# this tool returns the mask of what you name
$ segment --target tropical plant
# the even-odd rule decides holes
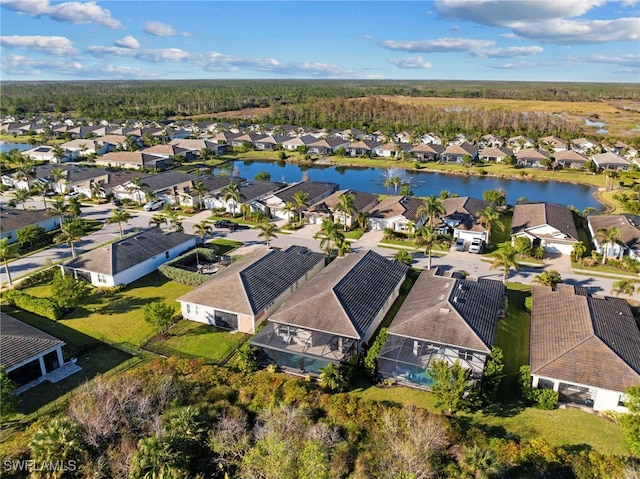
[[[477,213],[478,219],[477,221],[481,224],[483,224],[487,232],[487,241],[489,242],[491,237],[491,233],[494,225],[498,226],[499,230],[503,228],[503,223],[500,222],[500,214],[490,205],[485,208]]]
[[[144,318],[145,321],[159,329],[160,334],[165,335],[167,331],[174,322],[173,317],[174,313],[174,309],[172,306],[168,305],[161,301],[156,301],[151,303],[147,303],[143,308]]]
[[[129,181],[125,186],[125,189],[130,196],[139,204],[141,204],[143,200],[142,194],[147,187],[148,189],[148,185],[142,181],[142,177],[138,176]]]
[[[490,449],[481,447],[476,444],[466,448],[459,460],[459,464],[462,474],[461,478],[478,479],[488,479],[499,474],[502,468],[499,460],[495,453]]]
[[[288,223],[291,224],[292,222],[292,214],[296,214],[296,206],[291,202],[286,202],[282,210],[283,212],[287,217]]]
[[[458,359],[452,365],[446,360],[433,360],[426,371],[426,374],[434,381],[430,387],[432,391],[437,397],[439,406],[444,406],[446,413],[453,414],[457,411],[465,395],[470,389],[471,371],[463,367]]]
[[[348,384],[341,367],[333,363],[329,363],[321,369],[320,380],[320,384],[329,391],[342,391],[346,388]]]
[[[491,205],[495,207],[500,206],[506,206],[506,192],[501,189],[490,189],[492,190],[487,190],[483,192],[483,200]]]
[[[194,233],[199,236],[203,243],[205,236],[211,236],[213,233],[213,227],[205,220],[201,220],[198,224],[194,224],[193,229]]]
[[[336,245],[337,253],[338,257],[343,257],[347,254],[351,253],[351,249],[350,244],[344,237],[339,236],[337,240]]]
[[[199,201],[198,200],[198,205],[200,209],[204,209],[204,197],[206,193],[206,189],[202,180],[195,180],[193,184],[193,189],[197,194]]]
[[[172,231],[180,233],[184,232],[184,228],[182,219],[176,211],[171,210],[166,214],[166,218],[170,226]]]
[[[309,195],[307,192],[301,191],[296,191],[292,198],[297,211],[299,216],[299,223],[302,224],[302,210],[309,205],[308,201]]]
[[[64,159],[66,155],[66,151],[59,145],[54,145],[53,149],[52,150],[53,155],[56,161],[56,163],[61,163],[63,158]]]
[[[490,266],[491,269],[502,268],[503,270],[503,283],[506,284],[510,269],[517,270],[518,266],[516,261],[517,251],[507,242],[501,244],[497,250],[489,255],[495,259]]]
[[[15,393],[16,383],[10,379],[4,367],[0,367],[0,418],[4,419],[16,412],[18,403],[17,396]]]
[[[62,188],[62,184],[66,179],[66,172],[59,168],[56,168],[52,173],[52,178],[57,187],[58,192],[62,194],[66,191]]]
[[[75,242],[81,239],[81,238],[84,233],[84,228],[82,223],[79,219],[74,219],[61,224],[61,231],[55,238],[56,244],[60,244],[65,243],[69,245],[71,249],[72,257],[76,258]]]
[[[419,247],[423,247],[427,256],[428,261],[427,265],[427,269],[431,269],[432,265],[432,251],[438,240],[438,235],[436,231],[433,227],[429,225],[425,225],[417,230],[416,236],[414,240],[414,244]]]
[[[544,271],[539,274],[534,276],[533,282],[546,286],[553,288],[558,284],[563,282],[561,275],[557,270],[551,269],[552,270]]]
[[[417,209],[417,216],[421,218],[421,217],[428,216],[428,221],[430,226],[434,226],[437,219],[442,215],[446,213],[444,206],[441,199],[436,196],[431,195],[427,197],[423,200],[423,204]]]
[[[121,209],[113,209],[111,216],[106,219],[106,224],[118,224],[121,239],[124,238],[124,233],[123,224],[127,224],[130,219],[132,219],[132,215],[125,210]]]
[[[31,196],[31,192],[30,190],[22,189],[18,189],[14,191],[14,200],[22,205],[23,210],[26,210],[25,202],[29,200],[32,200]]]
[[[67,202],[67,213],[73,218],[77,218],[80,216],[81,212],[81,206],[78,197],[71,197]]]
[[[53,299],[61,309],[66,309],[75,308],[86,295],[89,289],[87,283],[82,280],[76,278],[71,274],[63,274],[61,270],[58,269],[55,273],[51,286],[51,294]]]
[[[81,464],[85,451],[85,446],[82,439],[80,428],[75,422],[65,416],[59,416],[43,424],[43,425],[34,432],[29,443],[29,447],[31,451],[31,458],[37,465],[50,464],[62,464],[67,467],[51,468],[44,477],[54,479],[65,477],[69,468],[73,465],[73,470]]]
[[[168,224],[168,220],[167,218],[164,214],[160,213],[153,215],[149,221],[149,226],[153,225],[157,227],[159,227],[164,224]]]
[[[571,254],[571,259],[576,262],[580,261],[587,249],[586,245],[581,241],[579,241],[574,244]]]
[[[99,182],[95,181],[91,183],[91,187],[90,192],[91,194],[91,198],[94,199],[104,198],[106,194],[106,191],[104,185]]]
[[[223,194],[224,201],[227,202],[231,199],[232,205],[232,215],[235,216],[236,211],[236,207],[240,200],[244,198],[235,182],[231,181],[228,185],[222,189],[221,193]]]
[[[335,210],[342,213],[343,219],[344,230],[347,231],[347,216],[352,216],[356,213],[355,202],[355,194],[350,193],[340,195],[339,200],[335,207]]]
[[[61,226],[64,222],[64,218],[68,212],[68,208],[65,202],[64,198],[58,199],[53,201],[50,206],[48,210],[49,215],[54,216],[58,216],[59,224]]]
[[[329,256],[333,250],[334,246],[340,239],[344,239],[344,235],[340,231],[338,225],[328,218],[322,221],[320,229],[314,236],[315,239],[320,239],[320,248],[324,250]]]
[[[269,221],[265,221],[258,224],[257,227],[260,231],[257,237],[261,237],[265,238],[266,246],[270,248],[270,240],[273,238],[277,238],[276,232],[278,227],[273,223],[267,222]]]
[[[3,261],[8,282],[11,287],[12,283],[13,285],[8,264],[9,260],[17,256],[15,249],[15,245],[11,245],[7,242],[10,240],[6,237],[1,239],[0,240],[0,260]]]
[[[617,296],[621,294],[627,295],[629,296],[633,295],[635,289],[634,285],[635,281],[628,279],[621,279],[612,283],[612,288],[611,293]]]
[[[608,228],[610,229],[602,228],[597,229],[594,236],[598,243],[602,248],[603,253],[602,264],[606,264],[609,249],[616,244],[621,245],[625,245],[620,238],[621,237],[621,233],[619,229],[615,227]]]
[[[408,251],[404,250],[399,250],[395,253],[394,258],[394,260],[407,265],[411,265],[413,259],[411,255]]]
[[[31,180],[36,179],[35,167],[33,162],[29,160],[22,162],[18,167],[14,173],[14,178],[18,181],[24,181],[26,184],[26,190],[30,192],[31,186]]]

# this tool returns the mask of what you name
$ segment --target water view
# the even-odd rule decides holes
[[[32,146],[28,144],[20,143],[10,143],[0,142],[0,153],[5,152],[7,152],[13,149],[17,149],[21,151],[25,151],[31,148],[32,148]]]
[[[482,198],[482,193],[489,189],[503,188],[507,193],[507,203],[514,204],[518,198],[525,197],[530,201],[544,201],[577,206],[581,210],[587,207],[603,208],[593,195],[598,190],[594,187],[550,181],[545,182],[473,176],[469,177],[417,171],[412,172],[396,169],[392,175],[400,176],[403,182],[410,184],[414,195],[419,196],[439,195],[442,190],[447,190],[453,194]],[[307,178],[316,181],[326,181],[338,183],[341,188],[348,188],[378,194],[394,193],[393,187],[388,191],[384,184],[387,170],[382,168],[368,168],[321,166],[311,167],[305,171],[295,164],[264,161],[235,161],[226,170],[248,179],[253,179],[256,174],[266,170],[274,181],[294,182]]]

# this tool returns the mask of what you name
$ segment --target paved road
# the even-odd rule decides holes
[[[432,267],[438,267],[447,271],[465,271],[471,276],[502,280],[502,269],[490,269],[490,261],[480,255],[452,251],[445,256],[432,258]],[[64,244],[9,263],[9,269],[14,280],[31,273],[46,264],[47,260],[58,262],[71,258],[70,248]],[[565,283],[586,287],[591,293],[610,294],[614,279],[575,274],[567,267],[562,267],[562,259],[552,258],[547,262],[553,268],[560,269]],[[304,246],[320,252],[319,241],[312,238],[318,226],[309,225],[291,234],[280,234],[270,242],[274,247],[285,247],[292,244]],[[118,224],[110,225],[105,223],[100,230],[85,237],[77,244],[78,252],[86,251],[119,238]],[[225,238],[241,241],[247,246],[264,244],[264,239],[258,237],[258,231],[250,229],[239,229],[233,232],[223,229],[215,229],[212,239]],[[371,249],[384,256],[391,258],[397,250],[376,246],[380,239],[381,232],[372,231],[367,233],[358,241],[352,244],[352,251]],[[103,205],[82,206],[82,217],[94,219],[104,222],[110,215],[114,206],[107,204]],[[150,218],[157,212],[130,211],[135,216],[125,227],[125,234],[148,227]],[[509,275],[509,281],[530,284],[535,276],[541,272],[541,268],[529,268],[523,267]],[[204,211],[189,218],[185,218],[183,222],[185,232],[193,233],[193,225],[210,216],[210,211]],[[427,257],[421,253],[414,253],[414,267],[427,268]],[[4,268],[1,269],[0,282],[5,283],[7,279]],[[633,298],[640,300],[640,296],[636,293]]]

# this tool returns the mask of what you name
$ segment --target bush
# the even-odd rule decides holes
[[[210,274],[203,274],[196,271],[191,271],[174,266],[176,264],[197,253],[200,259],[209,262],[214,261],[216,256],[215,252],[207,248],[197,248],[179,256],[173,260],[160,266],[157,270],[167,278],[183,284],[195,286],[201,285],[213,276]]]
[[[53,278],[57,270],[57,267],[50,267],[50,268],[43,270],[37,272],[30,275],[19,282],[16,286],[17,289],[22,289],[31,287],[37,285],[50,282]]]
[[[375,377],[377,370],[377,361],[379,353],[387,338],[387,328],[381,328],[379,333],[374,342],[368,351],[365,357],[364,362],[365,372],[371,377]]]
[[[533,311],[532,310],[532,296],[528,296],[527,298],[526,296],[524,303],[525,309],[529,312]]]
[[[106,297],[110,297],[124,290],[126,286],[121,284],[121,285],[111,287],[103,286],[95,288],[94,293],[98,295],[102,295]]]
[[[10,290],[5,295],[6,300],[11,304],[21,309],[41,316],[51,320],[59,320],[62,316],[62,312],[58,305],[52,300],[45,298],[39,298],[28,294],[18,290]]]
[[[535,400],[537,408],[545,410],[551,410],[555,409],[557,403],[559,398],[559,393],[551,389],[534,389],[533,392],[533,397]]]

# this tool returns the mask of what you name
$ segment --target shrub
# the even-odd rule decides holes
[[[534,400],[534,390],[532,386],[531,370],[529,366],[524,365],[520,367],[518,377],[518,385],[521,397],[526,400],[530,402]]]
[[[183,284],[195,286],[201,285],[213,276],[210,274],[203,274],[196,271],[191,271],[174,266],[176,264],[197,253],[200,259],[210,262],[214,260],[216,256],[215,252],[207,248],[196,248],[159,267],[158,271],[167,278]]]
[[[57,270],[58,269],[54,267],[50,267],[50,268],[36,272],[21,280],[16,286],[17,290],[18,289],[28,288],[37,285],[50,282],[53,278]]]
[[[11,304],[19,308],[52,320],[59,320],[62,316],[62,312],[58,305],[52,300],[45,298],[39,298],[28,294],[18,290],[10,290],[5,295],[6,300]]]
[[[372,344],[365,357],[364,362],[365,371],[370,377],[374,377],[377,371],[377,361],[379,353],[387,338],[387,328],[381,328],[381,329],[373,344]]]
[[[526,296],[524,303],[525,309],[529,312],[533,311],[532,310],[532,296],[528,296],[527,298]]]
[[[533,397],[535,400],[537,408],[545,410],[550,410],[555,409],[557,403],[559,398],[559,393],[551,389],[534,389],[533,392]]]

